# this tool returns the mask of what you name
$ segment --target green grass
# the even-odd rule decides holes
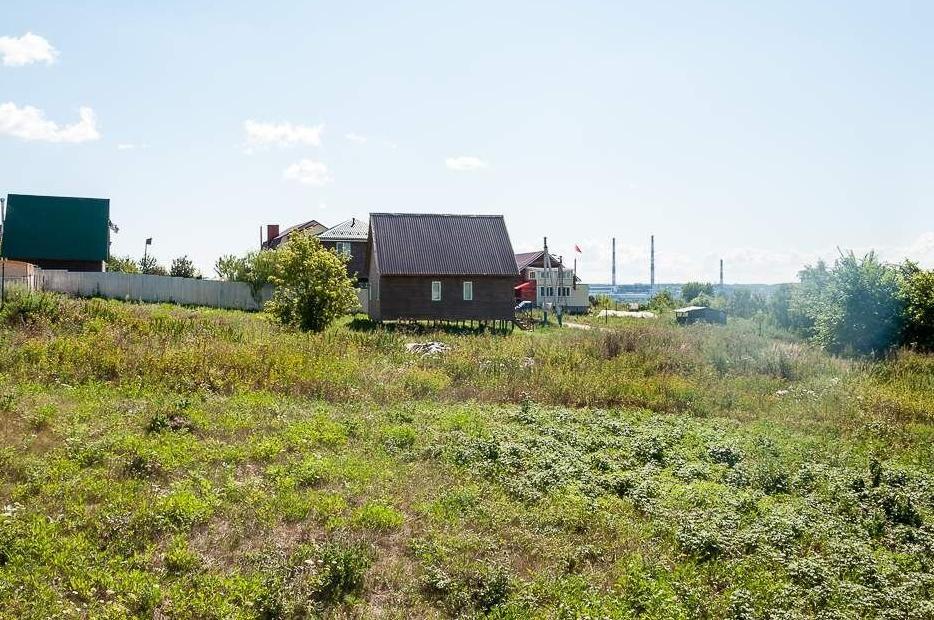
[[[0,617],[207,618],[403,617],[884,618],[934,618],[934,412],[931,358],[908,353],[878,365],[841,361],[741,320],[723,328],[623,320],[601,331],[543,330],[509,335],[387,332],[347,321],[317,336],[282,330],[259,315],[44,296],[13,301],[0,314],[0,599]],[[403,344],[430,338],[451,344],[451,352],[432,358],[409,355]]]

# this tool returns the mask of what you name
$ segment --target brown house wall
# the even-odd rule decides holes
[[[402,319],[425,320],[512,320],[514,316],[514,278],[510,276],[456,276],[380,276],[374,293],[379,299],[370,303],[370,316],[375,320],[395,320]],[[442,293],[440,301],[431,301],[431,281],[441,281]],[[463,301],[463,281],[473,281],[473,301]],[[375,284],[372,277],[369,285]]]
[[[353,276],[356,274],[358,279],[363,280],[367,280],[366,263],[366,253],[367,243],[364,241],[351,241],[351,258],[347,265],[348,275]],[[323,240],[321,242],[324,247],[330,249],[336,249],[337,241]]]

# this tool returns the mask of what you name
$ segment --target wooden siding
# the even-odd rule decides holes
[[[358,280],[367,280],[366,261],[366,255],[367,245],[366,241],[351,241],[351,258],[347,265],[348,275],[353,276],[356,274]],[[322,240],[321,242],[324,247],[330,249],[336,249],[338,241]]]
[[[373,290],[374,300],[370,304],[370,317],[375,320],[512,320],[514,316],[514,279],[510,276],[377,276],[374,268],[369,285],[377,287]],[[442,288],[441,301],[431,301],[432,281],[440,281]],[[473,301],[463,300],[463,285],[465,281],[473,282]]]

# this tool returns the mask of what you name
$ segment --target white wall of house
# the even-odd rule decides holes
[[[535,284],[536,290],[537,307],[543,307],[547,303],[556,303],[562,305],[567,311],[580,311],[589,309],[589,289],[588,285],[578,282],[575,287],[575,277],[572,270],[559,270],[555,268],[548,270],[541,268],[531,267],[527,269],[529,280]]]

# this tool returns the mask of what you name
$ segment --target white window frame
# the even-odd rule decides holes
[[[338,254],[342,254],[348,257],[352,256],[351,255],[351,251],[352,247],[350,242],[338,241],[335,244],[335,248]]]
[[[463,301],[473,301],[473,281],[463,281]]]
[[[442,291],[441,281],[432,281],[431,286],[431,301],[436,302],[441,301]]]

